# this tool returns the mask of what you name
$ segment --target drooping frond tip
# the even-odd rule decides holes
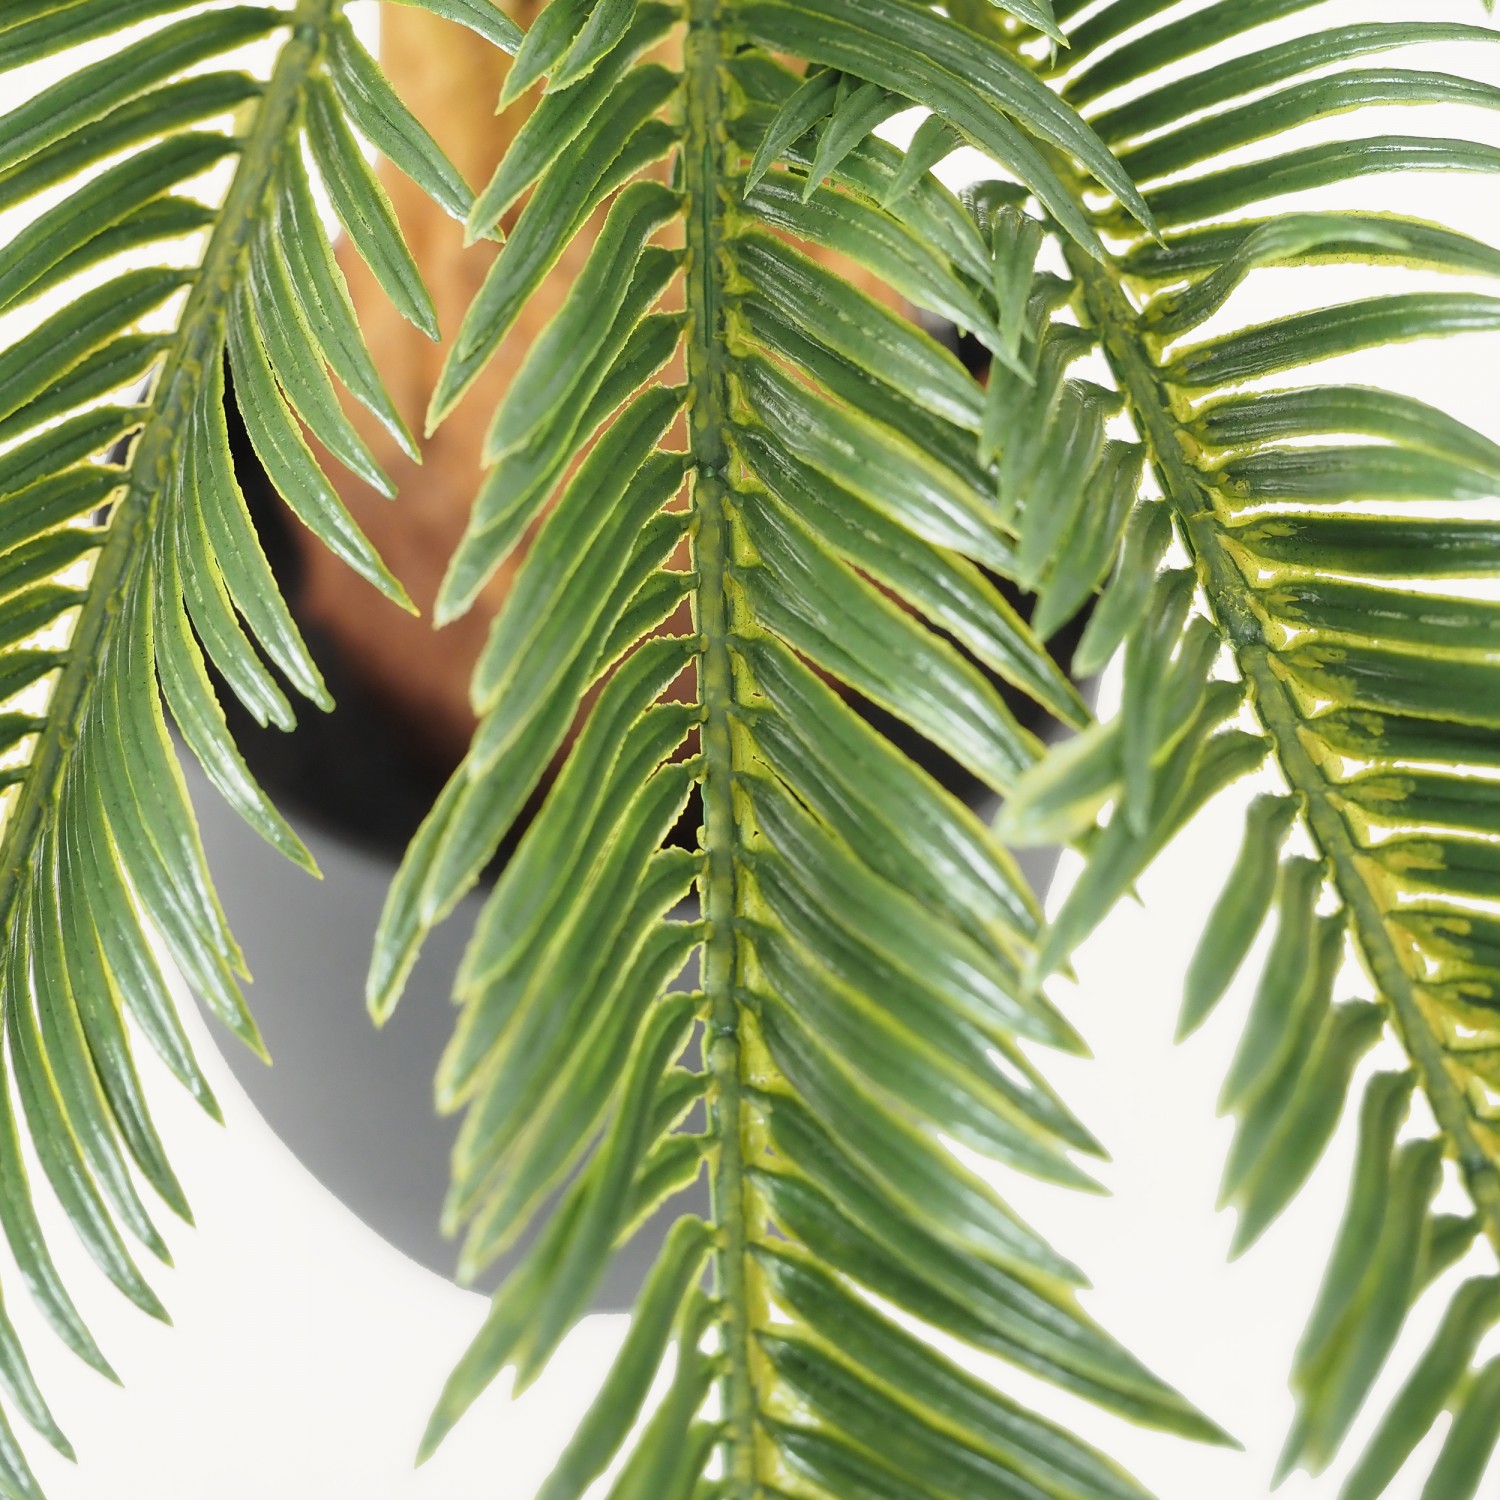
[[[270,844],[310,871],[308,852],[253,780],[228,733],[219,694],[230,691],[259,723],[293,726],[286,684],[323,708],[330,702],[255,535],[231,462],[226,413],[229,388],[259,460],[294,512],[335,553],[396,601],[406,596],[352,520],[304,432],[365,482],[391,488],[339,404],[334,378],[415,456],[415,447],[366,350],[315,199],[322,187],[351,240],[404,313],[435,335],[431,303],[363,149],[370,142],[462,219],[471,195],[356,39],[336,0],[206,10],[179,0],[60,6],[19,0],[0,15],[0,76],[56,54],[56,79],[0,114],[0,208],[53,197],[11,241],[0,276],[0,309],[24,330],[0,354],[0,920],[8,937],[0,992],[5,1034],[0,1100],[0,1220],[26,1286],[53,1329],[86,1363],[112,1374],[55,1269],[18,1153],[24,1127],[50,1188],[100,1270],[147,1313],[167,1316],[127,1248],[126,1233],[164,1262],[170,1257],[136,1186],[140,1178],[180,1218],[191,1216],[150,1118],[131,1049],[142,1037],[212,1114],[218,1108],[188,1044],[166,976],[175,970],[242,1041],[264,1050],[240,990],[247,970],[212,890],[167,719],[223,795]],[[0,1311],[0,1388],[29,1424],[70,1457],[9,1323]],[[37,1481],[0,1414],[0,1493],[34,1500]],[[125,42],[121,56],[85,63],[72,49],[148,19],[161,24]],[[509,41],[488,4],[433,0],[432,8]],[[267,78],[238,70],[238,49],[265,39],[276,48]],[[232,170],[221,202],[200,202],[197,178],[226,160]],[[38,300],[83,273],[89,278],[59,312],[33,315]],[[185,235],[198,251],[189,270],[173,268]]]
[[[1500,493],[1500,446],[1410,395],[1322,382],[1305,366],[1394,343],[1500,328],[1500,300],[1468,291],[1397,290],[1206,336],[1208,320],[1233,323],[1234,293],[1260,266],[1364,264],[1483,279],[1500,269],[1498,250],[1447,226],[1388,212],[1269,211],[1261,205],[1371,175],[1415,169],[1493,173],[1500,156],[1477,140],[1362,133],[1361,105],[1500,104],[1492,86],[1434,71],[1352,64],[1419,43],[1493,43],[1495,30],[1444,21],[1360,23],[1268,43],[1253,31],[1285,6],[1215,6],[1149,23],[1117,2],[1072,27],[1061,83],[1140,185],[1163,238],[1142,240],[1116,211],[1105,224],[1126,241],[1106,263],[1069,253],[1075,313],[1109,361],[1163,497],[1124,532],[1113,579],[1089,626],[1126,643],[1123,713],[1115,723],[1086,731],[1026,774],[1000,825],[1022,840],[1076,840],[1087,864],[1042,941],[1041,973],[1057,966],[1131,885],[1203,791],[1269,753],[1284,788],[1252,803],[1244,842],[1190,968],[1180,1027],[1188,1035],[1221,1003],[1273,906],[1276,924],[1220,1105],[1237,1119],[1221,1200],[1237,1210],[1236,1254],[1261,1236],[1311,1175],[1355,1088],[1363,1089],[1360,1159],[1338,1245],[1292,1375],[1299,1410],[1280,1468],[1325,1469],[1345,1441],[1416,1299],[1481,1241],[1500,1248],[1500,1181],[1490,1105],[1498,922],[1493,800],[1496,605],[1474,586],[1494,579],[1493,525],[1471,511]],[[1445,1409],[1455,1416],[1423,1499],[1475,1496],[1500,1431],[1493,1367],[1473,1368],[1480,1342],[1494,1322],[1492,1273],[1459,1288],[1437,1337],[1346,1482],[1343,1500],[1377,1500]],[[1474,1211],[1453,1216],[1432,1210],[1443,1156],[1457,1161]],[[1361,1061],[1382,1034],[1397,1038],[1412,1066],[1357,1083]],[[1316,146],[1282,140],[1287,132],[1337,114],[1352,119],[1346,138]],[[1352,946],[1376,998],[1334,1002]],[[1433,1138],[1412,1137],[1407,1107],[1419,1085],[1437,1122]],[[1240,727],[1219,731],[1219,770],[1206,731],[1232,714],[1255,723],[1253,746]],[[1193,565],[1147,578],[1174,537]],[[1199,51],[1237,40],[1238,51],[1199,63]],[[1285,852],[1294,825],[1311,853]]]

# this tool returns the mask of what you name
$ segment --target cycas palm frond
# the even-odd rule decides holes
[[[1057,160],[1081,160],[1101,186],[1143,214],[1137,194],[1090,129],[1012,53],[1004,30],[973,31],[916,0],[693,0],[684,6],[554,0],[519,48],[503,100],[548,82],[469,222],[481,234],[525,194],[525,204],[463,326],[432,406],[438,421],[490,359],[569,240],[607,205],[588,263],[529,352],[488,434],[489,472],[440,597],[440,616],[464,610],[525,536],[531,540],[473,679],[474,744],[413,843],[388,901],[368,993],[377,1018],[394,1006],[423,936],[477,880],[578,726],[571,748],[485,906],[459,975],[460,1020],[437,1081],[442,1107],[465,1110],[448,1213],[473,1276],[540,1222],[432,1417],[427,1453],[506,1365],[528,1383],[587,1305],[613,1250],[707,1169],[714,1209],[674,1227],[615,1368],[543,1495],[575,1500],[622,1448],[670,1345],[677,1373],[612,1491],[617,1496],[1140,1496],[1137,1484],[1077,1439],[959,1371],[865,1294],[1130,1417],[1212,1441],[1222,1434],[1089,1320],[1074,1296],[1081,1277],[948,1149],[944,1135],[1051,1182],[1087,1185],[1070,1153],[1099,1148],[1044,1081],[1024,1045],[1080,1046],[1069,1023],[1027,985],[1039,916],[1015,865],[975,815],[859,717],[829,677],[904,720],[998,793],[1008,792],[1040,751],[975,659],[1073,724],[1086,718],[1068,681],[986,574],[1028,571],[1013,516],[998,510],[984,390],[936,341],[806,253],[812,247],[851,260],[910,303],[958,322],[1029,380],[1021,341],[1033,268],[1006,239],[1004,205],[1035,193],[1087,257],[1104,251]],[[904,103],[921,104],[1016,175],[965,205],[915,163],[866,134]],[[703,813],[696,849],[666,844],[696,787]],[[1121,492],[1140,452],[1108,448]],[[1079,420],[1102,420],[1103,393],[1078,391]],[[775,60],[788,55],[817,67],[806,81]],[[1008,11],[1044,23],[1047,7],[1018,1]],[[658,61],[672,37],[684,44],[681,68]],[[696,956],[697,990],[670,988]],[[706,1127],[680,1126],[701,1099]],[[670,623],[689,600],[688,634]]]
[[[122,1228],[163,1261],[168,1252],[136,1189],[136,1173],[183,1219],[189,1210],[151,1122],[131,1052],[136,1030],[212,1114],[218,1112],[175,1011],[154,940],[217,1016],[253,1048],[262,1045],[239,989],[245,968],[212,890],[162,705],[215,784],[258,833],[309,870],[309,855],[251,778],[228,735],[210,669],[260,722],[291,727],[292,709],[273,671],[320,706],[329,701],[258,544],[231,468],[225,417],[226,369],[254,447],[296,514],[335,552],[393,598],[402,591],[355,526],[305,442],[299,422],[357,474],[382,479],[342,412],[326,369],[411,446],[361,338],[312,195],[321,179],[352,239],[405,313],[433,332],[431,306],[354,132],[365,135],[460,217],[471,196],[357,41],[336,0],[202,10],[181,0],[12,0],[0,18],[0,81],[25,64],[151,18],[165,23],[98,62],[65,59],[57,81],[0,116],[0,207],[64,185],[67,190],[9,243],[0,272],[0,312],[10,313],[87,270],[96,283],[0,352],[0,786],[6,787],[0,865],[6,1079],[0,1087],[0,1219],[26,1286],[57,1333],[96,1370],[112,1373],[57,1274],[33,1208],[19,1143],[22,1121],[64,1211],[106,1276],[148,1313],[166,1316],[125,1245]],[[9,1324],[0,1313],[0,1385],[16,1411],[68,1454]],[[29,1499],[38,1492],[20,1448],[0,1415],[0,1493]],[[275,66],[263,82],[229,64],[237,48],[276,38]],[[193,178],[226,160],[234,164],[222,204],[208,209],[191,194]],[[432,0],[432,9],[473,19],[500,43],[513,34],[487,7]],[[197,265],[174,269],[173,243],[200,234]],[[141,332],[142,321],[180,296],[163,332]]]
[[[1205,796],[1267,748],[1286,788],[1253,804],[1246,841],[1190,970],[1182,1027],[1191,1032],[1221,999],[1274,903],[1277,926],[1222,1104],[1238,1118],[1222,1196],[1238,1209],[1237,1252],[1260,1236],[1306,1181],[1337,1125],[1358,1064],[1383,1032],[1400,1040],[1410,1069],[1374,1074],[1363,1094],[1359,1163],[1338,1245],[1293,1371],[1299,1413],[1281,1467],[1326,1468],[1343,1443],[1418,1296],[1481,1239],[1500,1249],[1500,1146],[1492,1101],[1500,980],[1495,783],[1500,607],[1471,585],[1495,579],[1494,524],[1463,511],[1500,493],[1500,447],[1412,397],[1297,373],[1325,359],[1404,341],[1500,327],[1500,299],[1468,291],[1411,290],[1351,300],[1252,327],[1234,323],[1232,294],[1260,266],[1367,264],[1483,278],[1500,272],[1500,251],[1446,226],[1386,212],[1263,212],[1269,200],[1397,170],[1495,171],[1500,151],[1472,139],[1362,133],[1357,111],[1345,138],[1316,146],[1280,138],[1303,125],[1373,104],[1500,106],[1500,90],[1465,78],[1388,63],[1382,54],[1422,42],[1494,43],[1491,29],[1436,21],[1325,27],[1283,42],[1250,36],[1256,26],[1312,4],[1217,4],[1183,15],[1162,4],[1058,5],[1070,45],[1057,64],[1061,95],[1078,106],[1139,183],[1162,234],[1147,240],[1115,209],[1098,221],[1117,249],[1102,262],[1067,247],[1070,307],[1108,358],[1161,492],[1137,509],[1083,650],[1085,668],[1125,642],[1124,701],[1118,721],[1087,731],[1027,775],[1000,826],[1016,842],[1079,839],[1087,863],[1039,946],[1037,976],[1055,971]],[[1491,1270],[1460,1287],[1435,1341],[1349,1478],[1343,1500],[1380,1496],[1445,1408],[1456,1416],[1424,1496],[1460,1500],[1474,1495],[1500,1431],[1500,1365],[1471,1368],[1481,1341],[1500,1317],[1500,1283]],[[1474,1212],[1450,1217],[1432,1210],[1444,1157],[1457,1163]],[[1350,942],[1373,984],[1376,1002],[1331,1003]],[[1437,1134],[1401,1137],[1415,1087],[1430,1103]],[[1245,701],[1260,734],[1216,730]],[[1294,823],[1310,838],[1312,856],[1281,855]],[[1202,50],[1233,40],[1228,60],[1198,61]],[[1181,552],[1149,581],[1174,536]],[[1001,436],[1023,444],[1037,418]]]

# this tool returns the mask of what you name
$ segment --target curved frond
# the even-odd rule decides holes
[[[1017,53],[1004,11],[980,5],[973,31],[918,0],[694,0],[682,9],[553,0],[520,45],[503,103],[546,83],[468,224],[476,236],[525,200],[463,327],[432,405],[439,421],[500,346],[571,237],[599,224],[585,267],[528,353],[488,432],[488,471],[441,596],[441,615],[461,613],[525,539],[527,548],[472,683],[479,726],[468,755],[415,839],[389,897],[368,989],[373,1013],[388,1016],[424,936],[475,883],[535,795],[541,802],[487,900],[458,978],[459,1022],[437,1079],[440,1104],[463,1113],[447,1213],[471,1277],[536,1230],[440,1400],[422,1449],[427,1455],[504,1367],[530,1382],[588,1302],[610,1258],[659,1206],[707,1174],[713,1211],[678,1222],[644,1290],[620,1360],[542,1494],[576,1500],[626,1444],[655,1370],[675,1348],[676,1375],[613,1486],[614,1496],[1142,1496],[1141,1487],[1088,1445],[968,1375],[904,1327],[898,1311],[1138,1421],[1217,1442],[1223,1434],[1095,1324],[1076,1298],[1082,1277],[950,1148],[956,1140],[1009,1167],[1078,1188],[1099,1145],[1044,1080],[1028,1046],[1082,1047],[1068,1021],[1028,984],[1040,917],[1016,865],[979,818],[855,710],[853,694],[881,707],[998,793],[1010,791],[1041,751],[1008,692],[1081,726],[1082,702],[996,580],[1047,576],[1046,545],[1023,525],[1025,472],[995,441],[994,396],[897,306],[904,302],[970,329],[1025,390],[1060,388],[1080,331],[1052,327],[1060,279],[1031,292],[1040,227],[1009,212],[1033,193],[1053,207],[1085,258],[1104,251],[1056,161],[1065,152],[1146,219],[1139,197],[1097,137]],[[1077,381],[1044,448],[1099,484],[1123,530],[1142,450],[1104,436],[1117,396]],[[949,144],[970,140],[1017,176],[964,203],[925,172],[868,131],[910,103],[933,109]],[[1111,561],[1105,542],[1055,585],[1081,603]],[[1045,4],[1007,10],[1051,30]]]
[[[1482,285],[1500,269],[1500,252],[1450,227],[1393,213],[1320,208],[1319,189],[1404,170],[1493,173],[1500,157],[1482,141],[1372,132],[1362,109],[1405,104],[1418,130],[1426,107],[1457,102],[1486,111],[1500,102],[1492,86],[1407,63],[1417,43],[1493,44],[1500,32],[1444,20],[1328,27],[1312,3],[1209,5],[1189,14],[1116,0],[1101,7],[1058,6],[1069,44],[1051,74],[1139,183],[1161,236],[1146,239],[1117,208],[1096,219],[1113,250],[1103,261],[1066,245],[1069,306],[1109,362],[1160,496],[1139,502],[1081,652],[1086,668],[1125,644],[1121,718],[1075,738],[1025,777],[1000,826],[1021,843],[1066,838],[1084,850],[1086,866],[1039,945],[1035,975],[1054,972],[1206,795],[1268,754],[1285,789],[1253,803],[1243,846],[1190,969],[1181,1030],[1191,1032],[1220,1002],[1273,909],[1275,928],[1221,1104],[1238,1122],[1221,1196],[1237,1209],[1236,1253],[1259,1238],[1310,1176],[1361,1077],[1361,1149],[1343,1229],[1292,1375],[1299,1408],[1281,1467],[1322,1471],[1337,1455],[1419,1295],[1481,1240],[1500,1249],[1500,1141],[1494,1133],[1497,854],[1494,798],[1497,609],[1486,504],[1500,495],[1500,447],[1408,394],[1329,382],[1318,368],[1337,355],[1500,327],[1500,301]],[[1494,1320],[1495,1275],[1480,1265],[1346,1483],[1344,1500],[1381,1496],[1444,1409],[1455,1419],[1424,1496],[1474,1496],[1496,1440],[1492,1371],[1473,1364]],[[1235,315],[1237,289],[1263,267],[1383,265],[1412,284],[1254,325]],[[1432,1211],[1444,1158],[1456,1163],[1473,1211],[1456,1217]],[[1382,1035],[1399,1040],[1410,1067],[1367,1078],[1358,1065]],[[1333,1001],[1350,950],[1361,960],[1375,1000]],[[1266,42],[1260,23],[1305,10],[1306,34]],[[1342,115],[1338,140],[1309,146],[1297,130]],[[1429,1137],[1407,1123],[1419,1087],[1437,1125]],[[1033,442],[1031,421],[1002,428],[1000,445]],[[1113,512],[1098,511],[1100,535],[1120,536]],[[1199,55],[1230,40],[1234,54]]]
[[[212,1114],[218,1109],[190,1049],[165,978],[168,964],[243,1042],[262,1046],[240,990],[246,969],[213,893],[168,722],[228,800],[267,841],[310,871],[309,855],[251,777],[227,732],[218,692],[232,691],[260,723],[293,724],[283,682],[325,708],[329,700],[258,544],[231,466],[225,412],[227,382],[258,454],[294,511],[333,551],[393,598],[403,592],[350,518],[303,430],[358,476],[384,482],[344,414],[329,373],[412,446],[361,338],[313,196],[317,174],[359,249],[409,316],[430,327],[431,306],[354,132],[359,131],[460,217],[471,196],[357,42],[337,0],[203,10],[177,0],[122,4],[10,4],[0,22],[0,79],[36,58],[62,53],[56,81],[0,115],[0,205],[8,209],[51,189],[54,197],[8,245],[0,280],[0,313],[11,315],[85,270],[88,287],[0,350],[0,859],[5,1083],[0,1088],[0,1220],[27,1288],[58,1335],[91,1366],[112,1373],[58,1276],[36,1215],[19,1144],[24,1130],[53,1192],[102,1272],[149,1314],[166,1317],[126,1238],[168,1260],[139,1185],[185,1220],[191,1216],[147,1111],[132,1051],[142,1037]],[[62,1452],[69,1451],[0,1312],[0,1385],[13,1408]],[[0,1493],[29,1500],[39,1493],[22,1454],[0,1415]],[[101,62],[80,63],[65,49],[151,17],[163,23]],[[277,43],[273,68],[263,81],[234,66],[239,48],[266,37]],[[214,208],[199,201],[203,172],[229,162],[228,189]],[[179,270],[183,236],[194,236],[195,261]]]

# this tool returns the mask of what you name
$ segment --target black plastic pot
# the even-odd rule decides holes
[[[255,977],[250,999],[275,1063],[270,1069],[242,1049],[226,1045],[227,1061],[269,1124],[315,1176],[384,1239],[423,1265],[450,1276],[457,1257],[438,1229],[456,1121],[436,1114],[431,1084],[455,1019],[449,996],[461,955],[483,899],[482,889],[430,937],[395,1017],[378,1033],[368,1019],[362,997],[363,980],[384,896],[406,843],[440,789],[443,778],[341,662],[334,644],[305,630],[338,705],[327,717],[309,708],[293,735],[256,727],[223,693],[232,726],[251,768],[306,841],[326,878],[316,883],[283,862],[195,776],[195,798],[220,896]],[[271,561],[295,609],[300,583],[284,515],[243,441],[236,456],[241,480]],[[982,806],[985,793],[962,770],[879,709],[862,706],[874,723],[972,805]],[[639,1234],[630,1254],[619,1257],[595,1304],[603,1311],[629,1305],[670,1219]],[[1057,864],[1055,851],[1037,851],[1022,858],[1033,888],[1044,893]],[[1006,690],[1014,712],[1031,730],[1048,736],[1057,726],[1029,700]],[[1084,622],[1079,620],[1050,645],[1066,667]]]

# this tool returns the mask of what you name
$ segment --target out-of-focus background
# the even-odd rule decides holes
[[[0,1284],[58,1416],[80,1451],[76,1470],[34,1444],[38,1474],[53,1500],[481,1500],[528,1500],[604,1372],[625,1325],[616,1315],[587,1319],[537,1386],[513,1405],[503,1383],[484,1397],[437,1457],[420,1472],[410,1462],[431,1401],[483,1315],[485,1302],[392,1249],[324,1188],[260,1118],[195,1016],[190,1029],[227,1117],[227,1130],[212,1125],[160,1070],[150,1073],[160,1125],[198,1219],[196,1230],[166,1223],[177,1269],[155,1279],[177,1325],[163,1329],[124,1303],[97,1276],[61,1221],[54,1240],[60,1266],[127,1389],[115,1389],[74,1361],[40,1325],[1,1251]],[[1209,1451],[1136,1430],[1006,1370],[1006,1388],[1071,1422],[1127,1464],[1164,1500],[1262,1500],[1291,1412],[1285,1377],[1343,1205],[1352,1148],[1349,1121],[1307,1192],[1244,1262],[1225,1262],[1233,1223],[1211,1211],[1230,1131],[1213,1107],[1249,997],[1242,983],[1202,1035],[1180,1049],[1171,1044],[1183,969],[1238,840],[1250,783],[1218,800],[1181,838],[1077,958],[1077,984],[1057,994],[1096,1052],[1093,1062],[1049,1058],[1048,1074],[1115,1157],[1102,1174],[1113,1196],[1091,1199],[1007,1177],[1005,1193],[1097,1280],[1086,1304],[1114,1333],[1243,1440],[1245,1452]],[[1500,336],[1472,336],[1339,362],[1327,377],[1383,383],[1413,392],[1500,438]],[[1468,176],[1353,185],[1337,204],[1433,213],[1500,244],[1500,195],[1488,180]],[[1381,280],[1379,271],[1260,271],[1231,308],[1249,321],[1301,309]],[[1480,0],[1437,0],[1422,6],[1365,0],[1294,17],[1288,31],[1342,19],[1481,19]],[[361,968],[338,965],[310,975],[299,1003],[361,1012]],[[1435,110],[1395,117],[1391,128],[1500,140],[1500,120]],[[1432,1330],[1441,1299],[1431,1295],[1417,1310],[1370,1409],[1378,1412]],[[1500,81],[1500,50],[1425,48],[1418,64]],[[1341,1474],[1296,1476],[1279,1492],[1289,1500],[1334,1500]],[[57,306],[56,295],[0,322],[0,344]],[[57,76],[55,63],[22,74],[21,97]],[[0,252],[37,205],[0,218]],[[378,22],[373,4],[351,7],[367,36]],[[1393,1500],[1417,1500],[1421,1483],[1404,1479]],[[317,922],[319,891],[306,883],[308,921]],[[1429,1467],[1438,1432],[1414,1464]],[[1348,974],[1342,992],[1359,993],[1360,976]],[[1106,679],[1102,711],[1112,708],[1114,684]],[[425,1079],[400,1082],[425,1098]],[[1365,116],[1361,134],[1389,122]],[[288,866],[280,880],[306,881]]]

